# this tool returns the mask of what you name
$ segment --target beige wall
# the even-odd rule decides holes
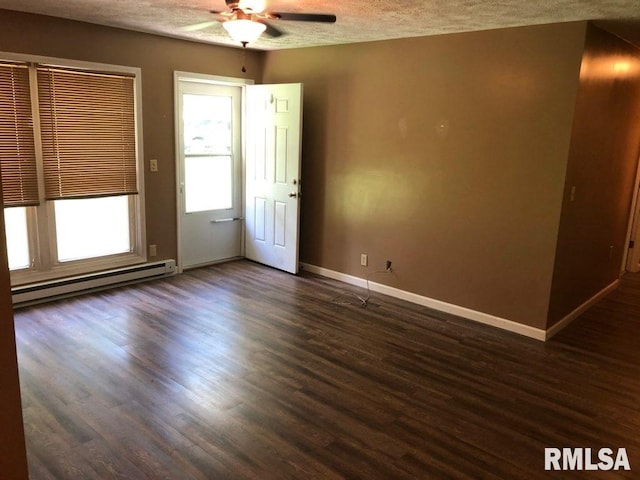
[[[177,70],[259,80],[261,76],[261,52],[247,51],[246,59],[247,73],[242,74],[242,51],[238,49],[214,46],[54,18],[0,10],[0,51],[31,54],[138,67],[142,69],[143,131],[143,144],[145,164],[152,158],[158,159],[159,172],[152,174],[147,169],[145,176],[147,243],[157,245],[158,259],[176,258],[176,198],[173,93],[173,71]]]
[[[619,278],[624,253],[640,143],[640,50],[596,27],[589,26],[581,70],[563,203],[549,314],[549,326],[554,324],[577,307]],[[571,200],[571,187],[575,187],[574,201]]]
[[[388,258],[394,266],[393,276],[377,275],[371,279],[404,290],[540,328],[545,328],[572,121],[586,24],[582,22],[350,45],[268,52],[265,64],[265,82],[303,81],[305,89],[301,258],[305,262],[360,277],[383,267]],[[359,266],[359,253],[368,253],[371,265],[369,270]]]
[[[2,208],[0,209],[0,265],[0,479],[24,480],[28,478],[22,410],[21,405],[12,307],[11,305],[10,280],[5,245],[4,213]],[[2,206],[1,184],[0,186],[0,207]]]

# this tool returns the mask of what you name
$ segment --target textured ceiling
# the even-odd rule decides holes
[[[267,9],[274,11],[337,14],[336,24],[323,24],[287,21],[274,21],[274,25],[286,34],[278,38],[262,37],[249,47],[266,50],[337,44],[509,27],[580,20],[604,20],[603,25],[640,45],[640,6],[637,0],[386,0],[345,0],[332,2],[327,0],[267,0]],[[42,14],[216,44],[236,45],[217,22],[199,31],[187,31],[185,27],[216,19],[208,10],[225,10],[225,0],[0,0],[0,8]]]

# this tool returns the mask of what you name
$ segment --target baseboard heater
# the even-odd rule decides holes
[[[109,287],[172,275],[176,273],[176,265],[175,260],[166,260],[157,262],[148,263],[89,274],[23,286],[13,287],[12,292],[12,300],[15,307],[24,306],[48,300],[65,297],[77,294],[104,289]]]

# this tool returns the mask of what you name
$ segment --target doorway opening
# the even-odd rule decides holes
[[[243,209],[242,102],[244,80],[239,80],[175,72],[177,186],[178,226],[178,271],[244,256],[242,215]]]
[[[298,252],[301,182],[302,84],[252,85],[251,81],[180,72],[175,72],[175,105],[178,225],[178,271],[243,257],[295,274],[298,270]]]

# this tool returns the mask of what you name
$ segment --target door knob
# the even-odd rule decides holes
[[[296,192],[292,192],[288,194],[288,196],[294,198],[298,197],[298,193]]]

